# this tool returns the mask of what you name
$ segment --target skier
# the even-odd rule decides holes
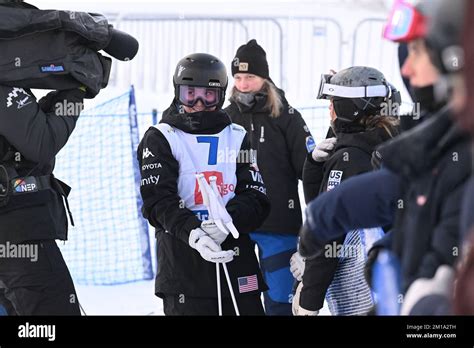
[[[314,141],[300,113],[289,105],[282,90],[277,88],[269,76],[269,68],[264,49],[254,39],[239,47],[232,62],[231,68],[234,79],[234,85],[230,99],[231,104],[225,109],[234,123],[241,125],[247,130],[251,146],[257,156],[257,164],[265,181],[272,207],[270,214],[263,224],[250,235],[257,244],[261,269],[270,290],[264,294],[265,310],[267,315],[291,315],[291,309],[293,278],[289,269],[289,261],[292,254],[296,251],[297,235],[302,223],[302,215],[298,191],[298,180],[302,180],[302,173],[306,154],[314,149]]]
[[[219,59],[209,54],[196,53],[187,56],[178,62],[173,78],[175,97],[159,124],[148,129],[139,145],[138,154],[141,170],[141,194],[143,198],[143,215],[156,229],[158,264],[155,292],[158,297],[163,298],[165,315],[218,315],[218,303],[217,276],[214,263],[223,263],[227,266],[240,315],[264,315],[260,298],[261,292],[267,289],[260,272],[253,244],[248,234],[258,228],[267,216],[270,208],[262,178],[253,162],[246,132],[242,127],[235,125],[221,108],[225,99],[225,93],[228,81],[225,67]],[[208,181],[215,176],[226,209],[241,236],[236,239],[217,227],[216,223],[208,219],[209,212],[204,204],[204,198],[196,177],[201,172]],[[223,315],[235,315],[229,289],[222,286]]]
[[[389,83],[381,72],[373,68],[367,67],[353,67],[343,70],[334,75],[323,75],[318,99],[326,98],[331,100],[330,107],[331,127],[335,137],[328,138],[318,144],[305,164],[305,178],[312,178],[312,186],[318,186],[318,191],[311,196],[331,190],[348,178],[372,170],[371,160],[373,152],[378,145],[392,138],[398,134],[398,125],[397,114],[391,115],[392,105],[400,105],[401,101],[399,92]],[[323,306],[325,296],[339,263],[339,256],[327,257],[325,249],[321,249],[317,255],[306,261],[305,271],[301,278],[298,274],[294,274],[302,281],[298,286],[298,301],[293,302],[293,314],[316,315]],[[334,246],[342,246],[345,236],[342,236],[330,244]],[[295,253],[292,258],[292,263],[298,262],[299,255]],[[358,90],[364,91],[358,99],[353,97]],[[365,97],[370,93],[371,97]]]

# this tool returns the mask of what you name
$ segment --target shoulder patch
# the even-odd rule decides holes
[[[343,173],[343,171],[335,170],[331,170],[330,174],[329,174],[327,186],[327,191],[329,191],[333,189],[340,184],[342,179]]]
[[[6,107],[9,108],[14,105],[19,109],[23,108],[23,107],[32,103],[31,96],[30,94],[26,92],[23,88],[18,88],[14,87],[16,88],[12,88],[8,95],[6,99]]]
[[[305,144],[306,142],[306,148],[308,153],[312,153],[312,152],[316,146],[316,144],[313,137],[311,136],[307,136],[306,139]]]

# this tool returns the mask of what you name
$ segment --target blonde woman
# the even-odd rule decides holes
[[[302,215],[298,193],[298,182],[302,177],[303,166],[308,153],[313,150],[314,142],[308,129],[299,112],[289,106],[283,91],[277,88],[269,76],[269,68],[264,50],[254,39],[238,49],[232,63],[232,72],[234,83],[230,100],[231,104],[225,110],[234,122],[242,126],[247,130],[252,148],[256,155],[255,161],[266,184],[268,197],[271,202],[271,213],[260,228],[250,235],[259,248],[260,265],[269,289],[264,295],[266,315],[291,315],[293,278],[289,268],[289,260],[296,249],[298,233],[302,223]]]

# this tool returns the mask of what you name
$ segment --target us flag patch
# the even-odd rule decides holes
[[[258,284],[257,275],[250,275],[252,276],[240,277],[238,278],[239,292],[240,293],[242,293],[254,291],[258,290]]]

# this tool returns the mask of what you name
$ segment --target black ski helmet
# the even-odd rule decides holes
[[[225,100],[225,95],[228,82],[227,72],[224,64],[216,57],[212,55],[204,53],[194,53],[185,57],[178,62],[173,78],[173,82],[175,91],[175,98],[179,103],[179,86],[184,85],[200,87],[216,87],[220,89],[220,102],[217,106],[217,110],[221,108]]]
[[[318,98],[332,98],[334,109],[338,119],[347,122],[352,122],[363,116],[376,115],[389,103],[400,106],[401,101],[400,94],[394,87],[386,81],[385,77],[381,72],[374,68],[361,66],[355,66],[343,70],[333,75],[324,75]],[[338,91],[330,86],[336,86],[349,87],[351,88]],[[328,88],[324,88],[324,84],[328,84]]]

